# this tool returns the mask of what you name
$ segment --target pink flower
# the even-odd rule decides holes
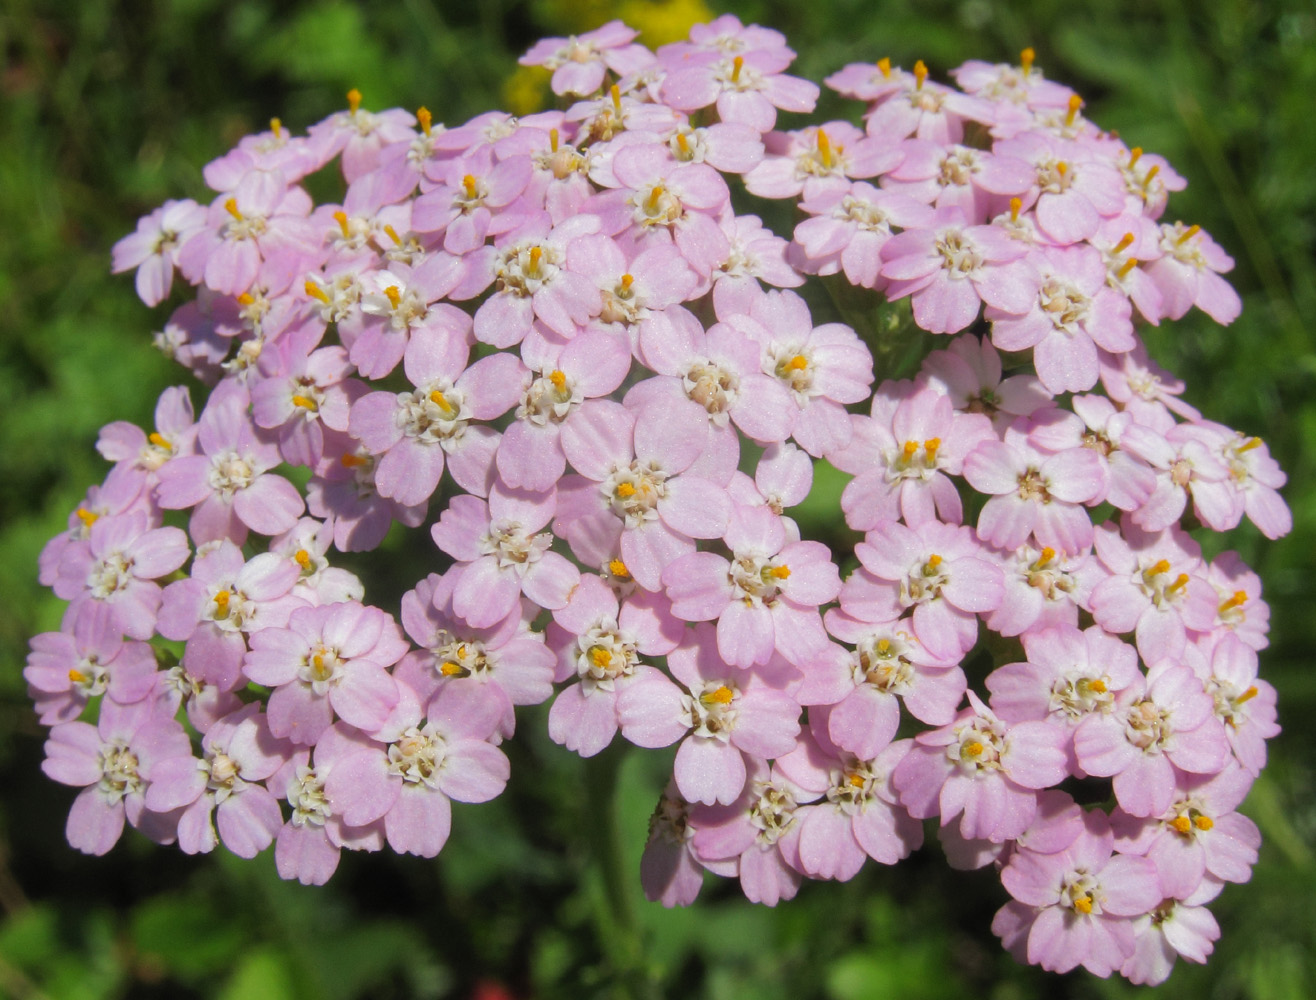
[[[1194,304],[1223,326],[1231,323],[1241,312],[1242,303],[1237,293],[1220,275],[1233,269],[1234,261],[1197,224],[1189,227],[1177,222],[1171,225],[1162,225],[1161,248],[1164,253],[1147,267],[1148,273],[1161,293],[1165,315],[1171,319],[1180,319]]]
[[[644,45],[630,44],[638,33],[615,19],[596,29],[577,36],[542,39],[518,60],[522,66],[542,66],[553,71],[551,86],[556,95],[572,94],[584,96],[595,92],[602,86],[607,69],[622,77],[635,72],[653,61],[654,57]]]
[[[181,201],[169,200],[162,206],[138,221],[136,232],[119,240],[112,249],[112,272],[117,274],[136,267],[136,287],[138,295],[147,306],[154,306],[169,296],[180,246],[205,225],[206,211],[187,198]]]
[[[796,112],[812,112],[820,92],[816,84],[783,73],[793,59],[793,53],[783,48],[751,50],[711,61],[697,60],[691,65],[678,65],[666,77],[660,91],[661,99],[673,109],[690,112],[716,103],[719,119],[723,122],[748,126],[761,133],[769,131],[775,125],[777,109]]]
[[[65,625],[65,631],[44,633],[33,637],[23,676],[35,701],[40,723],[48,726],[77,719],[93,697],[103,696],[121,705],[129,705],[146,697],[155,689],[156,663],[153,650],[144,642],[125,641],[111,611],[88,608]]]

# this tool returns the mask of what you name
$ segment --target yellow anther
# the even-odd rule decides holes
[[[1239,696],[1233,700],[1235,705],[1240,705],[1253,698],[1259,693],[1257,688],[1254,684]]]
[[[322,289],[318,283],[308,280],[304,286],[304,291],[310,296],[318,300],[327,305],[332,301],[329,295]]]
[[[917,60],[912,71],[916,81],[916,89],[921,89],[925,81],[928,74],[928,70],[925,64],[922,60]]]
[[[645,209],[650,213],[656,213],[661,209],[660,200],[666,192],[662,185],[655,185],[645,203]]]
[[[1035,50],[1031,47],[1025,47],[1020,54],[1020,64],[1024,75],[1027,76],[1030,72],[1035,59]]]
[[[1135,237],[1133,233],[1127,232],[1121,239],[1112,250],[1112,254],[1117,254],[1121,253],[1131,245],[1134,241]]]
[[[886,638],[881,638],[877,644],[877,648],[880,655],[885,656],[890,655],[891,641]]]
[[[1160,164],[1153,164],[1144,177],[1142,183],[1144,189],[1145,191],[1159,172],[1160,168]]]
[[[242,220],[243,216],[239,210],[235,198],[231,197],[225,201],[224,206],[226,210],[237,220]]]
[[[691,152],[687,138],[684,133],[678,133],[676,138],[681,154],[688,156],[692,153]]]
[[[1087,684],[1088,690],[1100,694],[1106,693],[1108,689],[1104,681],[1099,678],[1093,678]]]
[[[808,366],[808,359],[802,355],[795,355],[790,360],[788,364],[788,368],[798,371],[804,371]]]
[[[312,657],[312,663],[317,674],[324,674],[324,659],[322,653],[315,653]]]
[[[1213,828],[1214,824],[1212,819],[1205,815],[1199,815],[1193,818],[1193,823],[1199,830],[1208,831]]]
[[[1077,116],[1084,103],[1079,95],[1075,94],[1069,98],[1067,115],[1065,121],[1065,126],[1072,126]]]
[[[706,692],[700,696],[700,700],[706,705],[714,704],[725,705],[729,704],[734,698],[734,692],[727,685],[722,685],[710,692]]]
[[[1137,266],[1139,262],[1137,258],[1130,258],[1123,262],[1116,272],[1116,276],[1121,279],[1125,277]]]
[[[636,492],[636,488],[630,482],[622,482],[617,485],[615,492],[616,496],[623,499],[627,499],[633,496]]]
[[[891,73],[891,62],[889,57],[881,57],[876,64],[879,71],[884,79],[890,79]]]
[[[1091,914],[1093,910],[1093,901],[1090,895],[1083,895],[1073,900],[1073,907],[1076,911],[1085,915]]]
[[[1165,589],[1167,594],[1181,589],[1189,583],[1190,579],[1189,575],[1185,573],[1181,573],[1171,585]]]
[[[83,507],[79,507],[75,512],[76,515],[82,522],[85,527],[90,528],[100,516],[94,512],[90,511]]]
[[[344,237],[350,237],[349,219],[346,213],[342,210],[338,210],[333,213],[333,217],[338,224],[341,231]]]
[[[270,130],[276,139],[282,139],[282,124],[280,119],[274,116],[270,121]]]
[[[857,788],[861,788],[865,785],[865,780],[863,776],[857,773],[849,773],[847,780],[850,785]]]
[[[218,617],[227,617],[229,613],[229,607],[231,596],[230,592],[226,590],[219,590],[214,596]]]
[[[84,683],[88,680],[87,676],[75,668],[71,668],[68,672],[68,679],[75,683]]]
[[[1136,165],[1136,164],[1143,154],[1143,149],[1140,147],[1133,147],[1130,151],[1129,167],[1131,168]]]
[[[559,133],[557,129],[551,129],[549,134],[550,136],[550,150],[553,152],[557,152],[559,145]]]
[[[167,439],[157,432],[153,432],[147,436],[150,443],[158,448],[171,451],[173,450],[173,446]]]
[[[529,253],[530,262],[528,270],[532,273],[537,273],[543,254],[543,247],[537,245],[530,248]]]
[[[314,399],[304,396],[295,393],[291,398],[292,403],[296,406],[313,412],[318,410],[318,406]]]
[[[1200,225],[1194,224],[1187,229],[1176,240],[1176,245],[1182,245],[1197,235],[1201,229]]]
[[[429,397],[430,401],[440,408],[444,412],[450,414],[455,412],[455,408],[443,393],[437,390],[430,392]]]
[[[903,449],[903,460],[907,462],[911,461],[916,453],[919,446],[916,441],[910,440],[905,442]]]
[[[1186,835],[1190,832],[1192,825],[1190,818],[1184,814],[1179,814],[1168,824],[1175,829],[1178,833]]]
[[[590,651],[590,657],[596,667],[602,669],[606,669],[612,663],[612,654],[606,649],[599,646],[594,646]]]
[[[1018,196],[1010,198],[1010,217],[1012,222],[1017,222],[1022,208],[1022,200]]]
[[[1069,168],[1067,162],[1061,161],[1056,163],[1056,169],[1062,180],[1068,172]]]
[[[938,554],[932,554],[929,558],[926,567],[935,572],[943,560],[943,558]]]
[[[634,281],[634,275],[627,273],[621,276],[620,283],[621,288],[625,291],[629,291],[632,286]]]
[[[390,224],[386,224],[383,228],[385,233],[393,241],[394,245],[401,245],[402,241],[394,228]]]
[[[932,438],[924,441],[924,447],[928,461],[934,461],[940,446],[941,442],[939,438]]]
[[[615,114],[619,119],[622,115],[621,97],[619,87],[614,83],[610,89],[610,95]]]
[[[464,643],[460,643],[457,649],[457,653],[458,657],[464,659],[468,654],[468,646]]]
[[[1033,568],[1038,569],[1043,569],[1055,558],[1056,554],[1055,550],[1050,547],[1044,547],[1035,563]]]
[[[307,568],[311,561],[309,553],[304,549],[299,549],[293,556],[294,561],[303,569]]]
[[[252,306],[256,300],[248,293],[244,292],[237,296],[237,302],[245,308]]]
[[[738,55],[733,58],[733,69],[731,79],[731,83],[738,83],[740,74],[744,64],[744,58]]]
[[[566,374],[559,370],[554,370],[548,376],[550,381],[556,389],[561,390],[565,388],[566,380]]]
[[[463,188],[467,199],[474,199],[477,193],[476,188],[476,180],[474,176],[470,174],[465,174],[462,180]]]
[[[1153,576],[1168,573],[1171,567],[1169,561],[1162,558],[1146,571],[1146,575]]]
[[[825,168],[831,169],[833,165],[833,156],[830,141],[825,131],[821,127],[817,131],[817,147],[819,156],[819,160]]]
[[[1242,453],[1256,448],[1262,445],[1262,439],[1254,436],[1245,443],[1236,449],[1236,453]]]
[[[351,453],[346,453],[340,457],[340,463],[344,466],[350,468],[365,466],[369,461],[366,457]]]
[[[352,88],[347,92],[346,97],[349,107],[349,112],[354,115],[358,110],[362,100],[362,96],[360,92],[357,88]]]
[[[1246,603],[1248,596],[1244,591],[1238,590],[1229,598],[1222,603],[1219,607],[1219,612],[1224,612],[1241,606]]]
[[[984,747],[981,742],[975,741],[964,745],[961,749],[961,757],[977,758],[983,753]]]
[[[426,107],[422,106],[416,112],[417,118],[425,136],[431,136],[432,124],[432,114]]]
[[[400,293],[398,287],[389,285],[384,288],[384,293],[390,301],[392,309],[398,309],[400,302]]]
[[[465,673],[465,668],[459,664],[454,662],[449,661],[442,664],[439,668],[440,674],[446,677],[458,676]]]
[[[790,569],[785,565],[782,565],[771,568],[770,572],[771,576],[779,580],[788,578],[790,575]]]
[[[608,570],[614,576],[623,579],[629,579],[631,574],[622,560],[614,558],[608,564]]]

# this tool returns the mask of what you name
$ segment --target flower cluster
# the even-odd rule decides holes
[[[111,423],[98,445],[113,467],[42,554],[40,579],[70,604],[62,631],[36,636],[25,675],[48,734],[46,772],[81,788],[66,826],[71,845],[96,855],[110,850],[127,822],[159,842],[250,857],[272,846],[282,876],[322,884],[345,849],[437,855],[449,834],[452,802],[485,802],[504,790],[517,707],[547,702],[551,739],[586,757],[621,739],[645,748],[676,747],[673,777],[654,813],[640,875],[651,899],[688,905],[711,870],[767,905],[794,896],[802,878],[850,879],[868,859],[892,865],[919,846],[931,818],[954,868],[996,865],[1010,898],[993,925],[1008,950],[1040,966],[1159,982],[1178,956],[1203,962],[1219,932],[1205,905],[1226,882],[1247,880],[1260,838],[1238,808],[1277,733],[1274,690],[1256,675],[1268,625],[1258,578],[1231,553],[1207,561],[1188,527],[1227,530],[1246,516],[1270,538],[1290,529],[1281,472],[1259,439],[1203,419],[1143,348],[1137,330],[1198,308],[1225,324],[1239,312],[1225,253],[1198,227],[1161,221],[1178,174],[1084,119],[1081,99],[1032,65],[965,64],[952,87],[882,61],[843,68],[826,83],[867,106],[862,118],[778,131],[778,112],[812,111],[819,88],[786,72],[794,56],[779,33],[724,17],[653,53],[621,24],[535,46],[522,62],[548,67],[566,108],[517,119],[495,112],[447,129],[426,110],[369,112],[353,90],[347,108],[296,136],[277,121],[204,169],[213,203],[167,202],[113,250],[148,306],[165,302],[178,275],[197,292],[165,321],[156,344],[212,388],[198,417],[183,387],[161,396],[152,430]],[[871,341],[839,322],[817,325],[795,287],[831,274],[879,302],[909,298],[913,323],[936,340],[912,379],[875,381]],[[436,570],[406,593],[397,616],[365,603],[362,584],[330,555],[376,549],[394,524],[429,530]],[[788,512],[808,495],[820,459],[852,476],[840,502],[859,566],[803,534]],[[801,219],[788,240],[735,208],[740,193],[798,204]],[[300,181],[336,161],[346,187],[340,204],[314,205]],[[1113,794],[1109,809],[1077,805],[1077,788]],[[304,468],[302,489],[279,470]]]

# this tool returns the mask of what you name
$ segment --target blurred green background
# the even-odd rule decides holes
[[[1246,302],[1242,319],[1222,330],[1197,313],[1151,332],[1153,355],[1188,382],[1187,398],[1214,419],[1263,437],[1288,471],[1295,532],[1272,545],[1246,526],[1212,548],[1236,547],[1262,575],[1275,614],[1262,672],[1280,690],[1283,733],[1245,808],[1267,838],[1252,882],[1228,888],[1213,909],[1225,933],[1207,968],[1181,964],[1157,996],[1302,1000],[1316,994],[1316,876],[1313,871],[1316,617],[1311,611],[1316,496],[1307,444],[1316,441],[1316,258],[1316,131],[1309,122],[1316,85],[1316,15],[1309,0],[1026,0],[837,0],[833,2],[694,0],[488,0],[476,5],[417,0],[370,5],[339,0],[4,0],[0,12],[0,762],[0,998],[218,997],[227,1000],[660,996],[761,998],[1120,997],[1144,991],[1082,974],[1056,978],[1013,964],[987,930],[1004,894],[991,873],[951,874],[934,845],[893,871],[871,865],[851,884],[810,884],[776,911],[745,904],[734,885],[709,884],[695,908],[671,913],[645,903],[633,878],[649,812],[671,757],[609,753],[588,765],[547,744],[541,711],[524,715],[508,794],[489,806],[456,808],[453,837],[437,862],[349,854],[326,889],[280,883],[269,857],[245,864],[222,853],[191,859],[128,834],[107,859],[88,859],[66,847],[62,829],[74,792],[41,776],[42,738],[20,679],[29,635],[57,627],[62,605],[34,584],[36,555],[105,468],[92,447],[99,426],[117,418],[147,423],[159,389],[184,379],[148,346],[166,308],[150,314],[133,296],[131,276],[109,277],[109,247],[166,197],[207,199],[199,168],[274,116],[298,130],[342,106],[347,88],[359,87],[369,108],[425,105],[450,126],[489,108],[529,111],[545,97],[543,74],[517,69],[514,59],[539,37],[585,30],[620,15],[655,45],[683,36],[690,23],[724,11],[782,30],[801,56],[793,71],[816,80],[852,61],[925,59],[936,79],[967,58],[1012,62],[1030,44],[1048,75],[1080,90],[1093,121],[1170,160],[1191,185],[1172,199],[1169,215],[1202,224],[1238,261],[1231,278]],[[616,821],[630,854],[612,864],[604,846]],[[831,101],[819,113],[855,116],[859,108]],[[599,790],[619,768],[617,801]]]

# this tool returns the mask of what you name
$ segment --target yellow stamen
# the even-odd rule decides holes
[[[1262,445],[1262,439],[1254,436],[1245,443],[1237,448],[1236,452],[1241,454],[1242,453],[1256,448]]]
[[[606,649],[602,647],[597,646],[590,649],[590,657],[596,667],[603,669],[608,667],[611,663],[612,657],[610,652]]]
[[[1088,689],[1099,694],[1106,693],[1108,689],[1107,686],[1103,680],[1099,678],[1095,678],[1090,680],[1087,685]]]
[[[916,89],[921,89],[928,74],[928,70],[925,64],[922,60],[917,60],[913,68],[913,74],[916,80]]]
[[[1160,168],[1160,164],[1153,164],[1143,179],[1142,185],[1145,191],[1159,172]]]
[[[629,291],[634,281],[634,276],[626,272],[621,278],[620,281],[621,288],[625,291]]]
[[[1208,831],[1213,828],[1214,824],[1210,817],[1203,815],[1199,815],[1194,818],[1193,823],[1199,830]]]
[[[1022,199],[1016,196],[1011,198],[1010,203],[1010,216],[1012,221],[1017,223],[1022,206]]]
[[[432,114],[426,107],[422,106],[416,112],[417,118],[425,136],[431,136],[432,124]]]
[[[938,554],[932,554],[929,558],[926,566],[935,572],[937,568],[944,559]]]
[[[660,208],[660,200],[665,193],[665,188],[661,185],[655,185],[645,203],[645,209],[650,213],[657,213]]]
[[[553,152],[557,152],[559,145],[559,133],[557,129],[550,129],[550,150]]]
[[[457,649],[457,653],[458,657],[464,659],[468,654],[468,646],[464,643],[460,643]]]
[[[340,461],[343,466],[350,468],[365,466],[368,462],[368,458],[352,453],[347,453],[341,456]]]
[[[561,370],[554,370],[549,375],[549,379],[556,389],[560,390],[564,389],[566,381],[566,376]]]
[[[804,371],[808,366],[808,359],[802,355],[796,355],[790,359],[788,367],[797,371]]]
[[[466,198],[469,199],[474,199],[477,193],[476,188],[476,178],[472,175],[468,174],[463,177],[462,182]]]
[[[1117,278],[1123,279],[1136,267],[1139,262],[1136,258],[1129,258],[1117,269],[1116,274]]]
[[[1182,245],[1197,235],[1200,231],[1200,225],[1194,224],[1184,231],[1182,235],[1177,238],[1176,245]]]
[[[739,76],[744,64],[744,60],[742,56],[737,55],[733,61],[733,70],[731,78],[731,83],[738,83],[739,79]]]
[[[401,245],[402,241],[395,230],[390,224],[387,224],[383,227],[385,232],[393,242],[396,245]]]
[[[81,520],[85,527],[89,528],[98,520],[99,515],[80,506],[75,512],[76,516]]]
[[[362,99],[361,92],[356,88],[352,88],[347,92],[346,97],[349,107],[349,112],[354,115],[359,109]]]
[[[313,412],[319,409],[315,401],[311,398],[297,394],[294,394],[291,398],[292,403],[296,406]]]
[[[848,777],[848,782],[852,787],[861,788],[865,785],[865,779],[860,775],[856,773],[851,773]]]
[[[1092,898],[1088,895],[1084,895],[1073,900],[1073,907],[1076,911],[1085,915],[1091,914],[1093,909],[1093,903]]]
[[[248,293],[244,292],[237,296],[238,303],[245,308],[252,306],[256,300]]]
[[[315,282],[308,280],[304,286],[304,291],[310,296],[318,300],[327,305],[331,304],[331,299],[327,293]]]
[[[159,448],[172,451],[172,444],[158,432],[152,432],[148,437],[148,441],[153,445]]]
[[[1130,232],[1125,234],[1112,250],[1112,254],[1120,254],[1134,242],[1135,236]]]
[[[632,497],[636,492],[635,486],[627,482],[622,482],[617,485],[615,493],[619,498],[626,499]]]
[[[1079,111],[1084,103],[1079,95],[1075,94],[1069,98],[1067,115],[1065,121],[1067,127],[1073,125]]]
[[[1180,590],[1188,584],[1190,580],[1189,574],[1181,573],[1172,584],[1165,589],[1167,594]]]
[[[1152,576],[1168,573],[1171,567],[1169,561],[1162,558],[1146,571],[1146,574]]]
[[[1044,547],[1040,554],[1038,559],[1034,564],[1034,569],[1044,569],[1055,557],[1056,553],[1054,549],[1050,547]]]
[[[1129,167],[1131,168],[1136,165],[1136,164],[1143,154],[1143,149],[1140,147],[1133,147],[1130,151]]]
[[[825,168],[830,169],[833,167],[833,156],[830,141],[824,130],[820,128],[817,131],[817,147],[820,161]]]
[[[231,197],[225,201],[224,206],[227,211],[237,220],[242,220],[243,217],[238,208],[237,203],[235,198]]]
[[[889,655],[891,646],[891,641],[886,638],[882,638],[877,642],[877,647],[879,654],[885,656]]]
[[[1192,823],[1188,816],[1182,814],[1177,816],[1168,824],[1175,829],[1178,833],[1186,835],[1191,831]]]
[[[630,579],[630,574],[628,569],[622,560],[613,558],[608,565],[609,571],[613,576],[624,579]]]
[[[688,156],[692,153],[691,152],[686,136],[682,133],[677,133],[677,141],[681,154]]]
[[[1025,47],[1020,54],[1020,62],[1023,73],[1026,77],[1030,73],[1035,57],[1035,50],[1031,47]]]
[[[444,394],[438,390],[434,390],[429,395],[429,400],[446,413],[451,414],[456,410]]]
[[[925,440],[924,444],[927,460],[931,462],[935,461],[936,455],[939,449],[941,443],[939,437]]]
[[[903,459],[906,463],[912,460],[919,446],[917,442],[911,440],[904,443],[903,450]]]
[[[528,270],[533,274],[537,274],[543,254],[543,248],[539,246],[530,247],[529,254],[530,261]]]
[[[1248,599],[1246,592],[1239,590],[1219,606],[1219,611],[1224,612],[1243,605]]]
[[[713,703],[724,705],[730,704],[734,697],[734,692],[724,684],[713,691],[704,693],[700,696],[700,700],[706,705]]]
[[[610,95],[615,114],[619,119],[622,115],[621,95],[618,86],[615,84],[610,87]]]
[[[881,57],[876,64],[879,71],[885,79],[890,79],[891,71],[891,62],[889,57]]]
[[[303,549],[299,549],[294,555],[294,561],[303,569],[307,568],[311,561],[309,553]]]
[[[312,661],[315,671],[319,675],[324,675],[324,659],[321,653],[317,653],[313,654]]]
[[[231,596],[230,592],[226,590],[220,590],[214,596],[218,617],[227,617],[229,613],[229,607]]]
[[[348,217],[343,210],[338,210],[333,213],[333,217],[338,224],[344,237],[350,237],[349,221]]]
[[[276,117],[270,119],[270,129],[276,139],[282,139],[282,124],[280,119]]]
[[[400,294],[397,286],[386,286],[384,292],[390,302],[393,309],[398,309],[400,301]]]
[[[1068,172],[1069,168],[1067,162],[1061,161],[1056,164],[1056,169],[1062,180]]]
[[[75,668],[71,668],[68,672],[68,679],[75,683],[84,683],[88,680],[87,676]]]
[[[965,757],[975,758],[981,755],[984,750],[983,744],[977,741],[962,746],[961,755]]]
[[[1242,704],[1258,695],[1258,688],[1254,685],[1248,688],[1243,694],[1232,700],[1236,706]]]
[[[442,675],[447,677],[456,676],[464,673],[464,669],[460,664],[450,661],[444,663],[440,666],[439,671]]]
[[[781,565],[771,569],[770,574],[773,577],[777,579],[787,579],[790,575],[790,571],[787,565]]]

